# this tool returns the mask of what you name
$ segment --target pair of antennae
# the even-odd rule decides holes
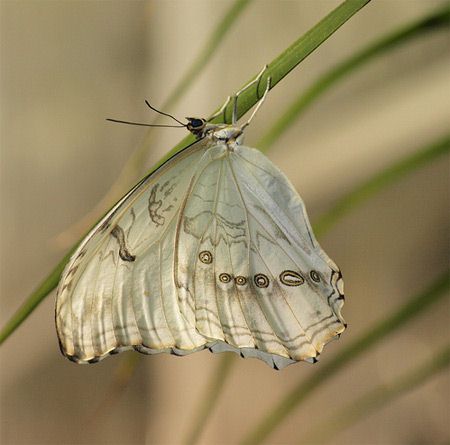
[[[150,104],[146,99],[145,101],[146,105],[152,110],[158,113],[159,114],[169,117],[181,125],[175,125],[153,124],[149,124],[136,122],[126,121],[108,118],[106,120],[111,122],[127,124],[140,126],[153,127],[165,127],[176,128],[187,127],[187,124],[182,123],[182,122],[173,116],[167,113],[161,111],[157,109],[150,105]]]

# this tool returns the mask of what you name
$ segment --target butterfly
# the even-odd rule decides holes
[[[315,362],[326,343],[340,335],[346,326],[340,312],[344,302],[342,274],[337,266],[324,252],[314,237],[303,202],[286,176],[259,151],[242,145],[244,131],[266,96],[270,86],[270,76],[264,94],[249,120],[241,126],[237,125],[237,100],[241,91],[260,80],[264,69],[255,80],[235,95],[232,124],[214,124],[201,118],[187,118],[187,125],[177,120],[195,136],[197,140],[175,155],[131,189],[92,230],[76,249],[61,276],[56,299],[56,324],[61,350],[66,357],[77,363],[95,363],[109,355],[131,348],[146,354],[167,353],[184,355],[207,348],[213,352],[233,351],[244,357],[256,357],[277,370],[301,360]]]

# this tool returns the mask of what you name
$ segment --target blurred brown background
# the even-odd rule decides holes
[[[1,326],[66,252],[56,237],[90,211],[109,189],[132,151],[145,136],[145,129],[108,123],[105,117],[148,121],[153,117],[142,101],[146,97],[156,106],[164,102],[231,3],[224,1],[191,0],[117,1],[1,1],[1,10]],[[120,397],[110,383],[122,356],[114,356],[94,366],[77,366],[60,356],[53,320],[54,298],[51,294],[0,349],[1,369],[0,441],[4,444],[178,444],[186,433],[205,383],[221,357],[204,352],[181,358],[169,356],[145,357]],[[325,95],[275,145],[268,155],[291,179],[306,202],[312,221],[347,191],[377,171],[443,135],[449,126],[450,63],[448,34],[440,32],[413,41],[368,64]],[[322,363],[374,322],[425,288],[448,266],[448,227],[449,175],[447,156],[397,182],[342,220],[321,242],[328,254],[340,265],[346,280],[347,300],[343,312],[350,326],[339,341],[326,346]],[[171,112],[180,117],[210,114],[221,102],[340,2],[256,0],[246,9],[186,96]],[[449,340],[449,300],[431,309],[330,380],[272,435],[268,442],[294,444],[308,425],[313,425],[374,385],[386,382],[430,358]],[[245,138],[250,147],[293,98],[330,67],[386,33],[442,5],[442,1],[377,0],[365,7],[273,90]],[[438,444],[450,441],[449,380],[448,372],[440,374],[334,438],[333,444]],[[201,444],[234,444],[287,390],[319,368],[300,362],[278,373],[256,360],[239,360],[201,439]],[[184,136],[181,130],[157,130],[146,169]]]

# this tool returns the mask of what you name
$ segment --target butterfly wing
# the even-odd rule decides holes
[[[204,140],[195,143],[165,163],[162,167],[135,186],[104,218],[91,232],[76,250],[64,271],[57,291],[56,314],[56,325],[62,351],[68,358],[81,363],[98,361],[107,354],[131,347],[149,353],[164,351],[178,353],[191,352],[205,345],[205,339],[195,331],[195,327],[187,324],[179,309],[177,294],[174,284],[174,242],[181,212],[196,174],[195,166],[205,152]]]
[[[176,279],[180,308],[189,325],[195,325],[197,332],[211,340],[210,348],[215,352],[230,350],[261,359],[277,369],[300,360],[315,361],[325,344],[346,329],[340,312],[343,302],[342,278],[338,268],[323,251],[315,239],[302,201],[284,174],[257,150],[241,146],[230,152],[225,146],[216,146],[209,149],[201,171],[184,206],[176,246]]]
[[[155,173],[147,177],[126,195],[91,232],[77,249],[63,273],[57,293],[56,322],[62,351],[69,358],[79,363],[96,362],[108,354],[132,347],[144,353],[168,352],[184,354],[208,347],[214,352],[232,350],[246,357],[258,357],[277,369],[300,360],[313,360],[322,349],[324,344],[345,329],[340,310],[343,303],[342,282],[339,270],[320,248],[312,233],[302,201],[284,175],[264,155],[253,149],[238,146],[233,153],[224,145],[208,146],[208,142],[200,140],[171,159]]]

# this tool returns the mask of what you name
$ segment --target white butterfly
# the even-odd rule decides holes
[[[108,355],[132,348],[147,354],[166,352],[182,356],[208,347],[212,352],[233,351],[244,357],[257,357],[277,369],[300,360],[315,362],[324,345],[344,331],[346,325],[340,313],[344,298],[342,276],[338,268],[319,246],[313,234],[302,200],[284,174],[257,150],[242,145],[243,132],[261,104],[261,100],[247,123],[241,126],[236,125],[236,94],[232,125],[209,123],[203,119],[189,118],[186,127],[197,137],[196,141],[174,156],[156,171],[145,178],[123,197],[81,243],[65,268],[57,291],[56,321],[61,350],[66,357],[78,363],[94,363]]]

